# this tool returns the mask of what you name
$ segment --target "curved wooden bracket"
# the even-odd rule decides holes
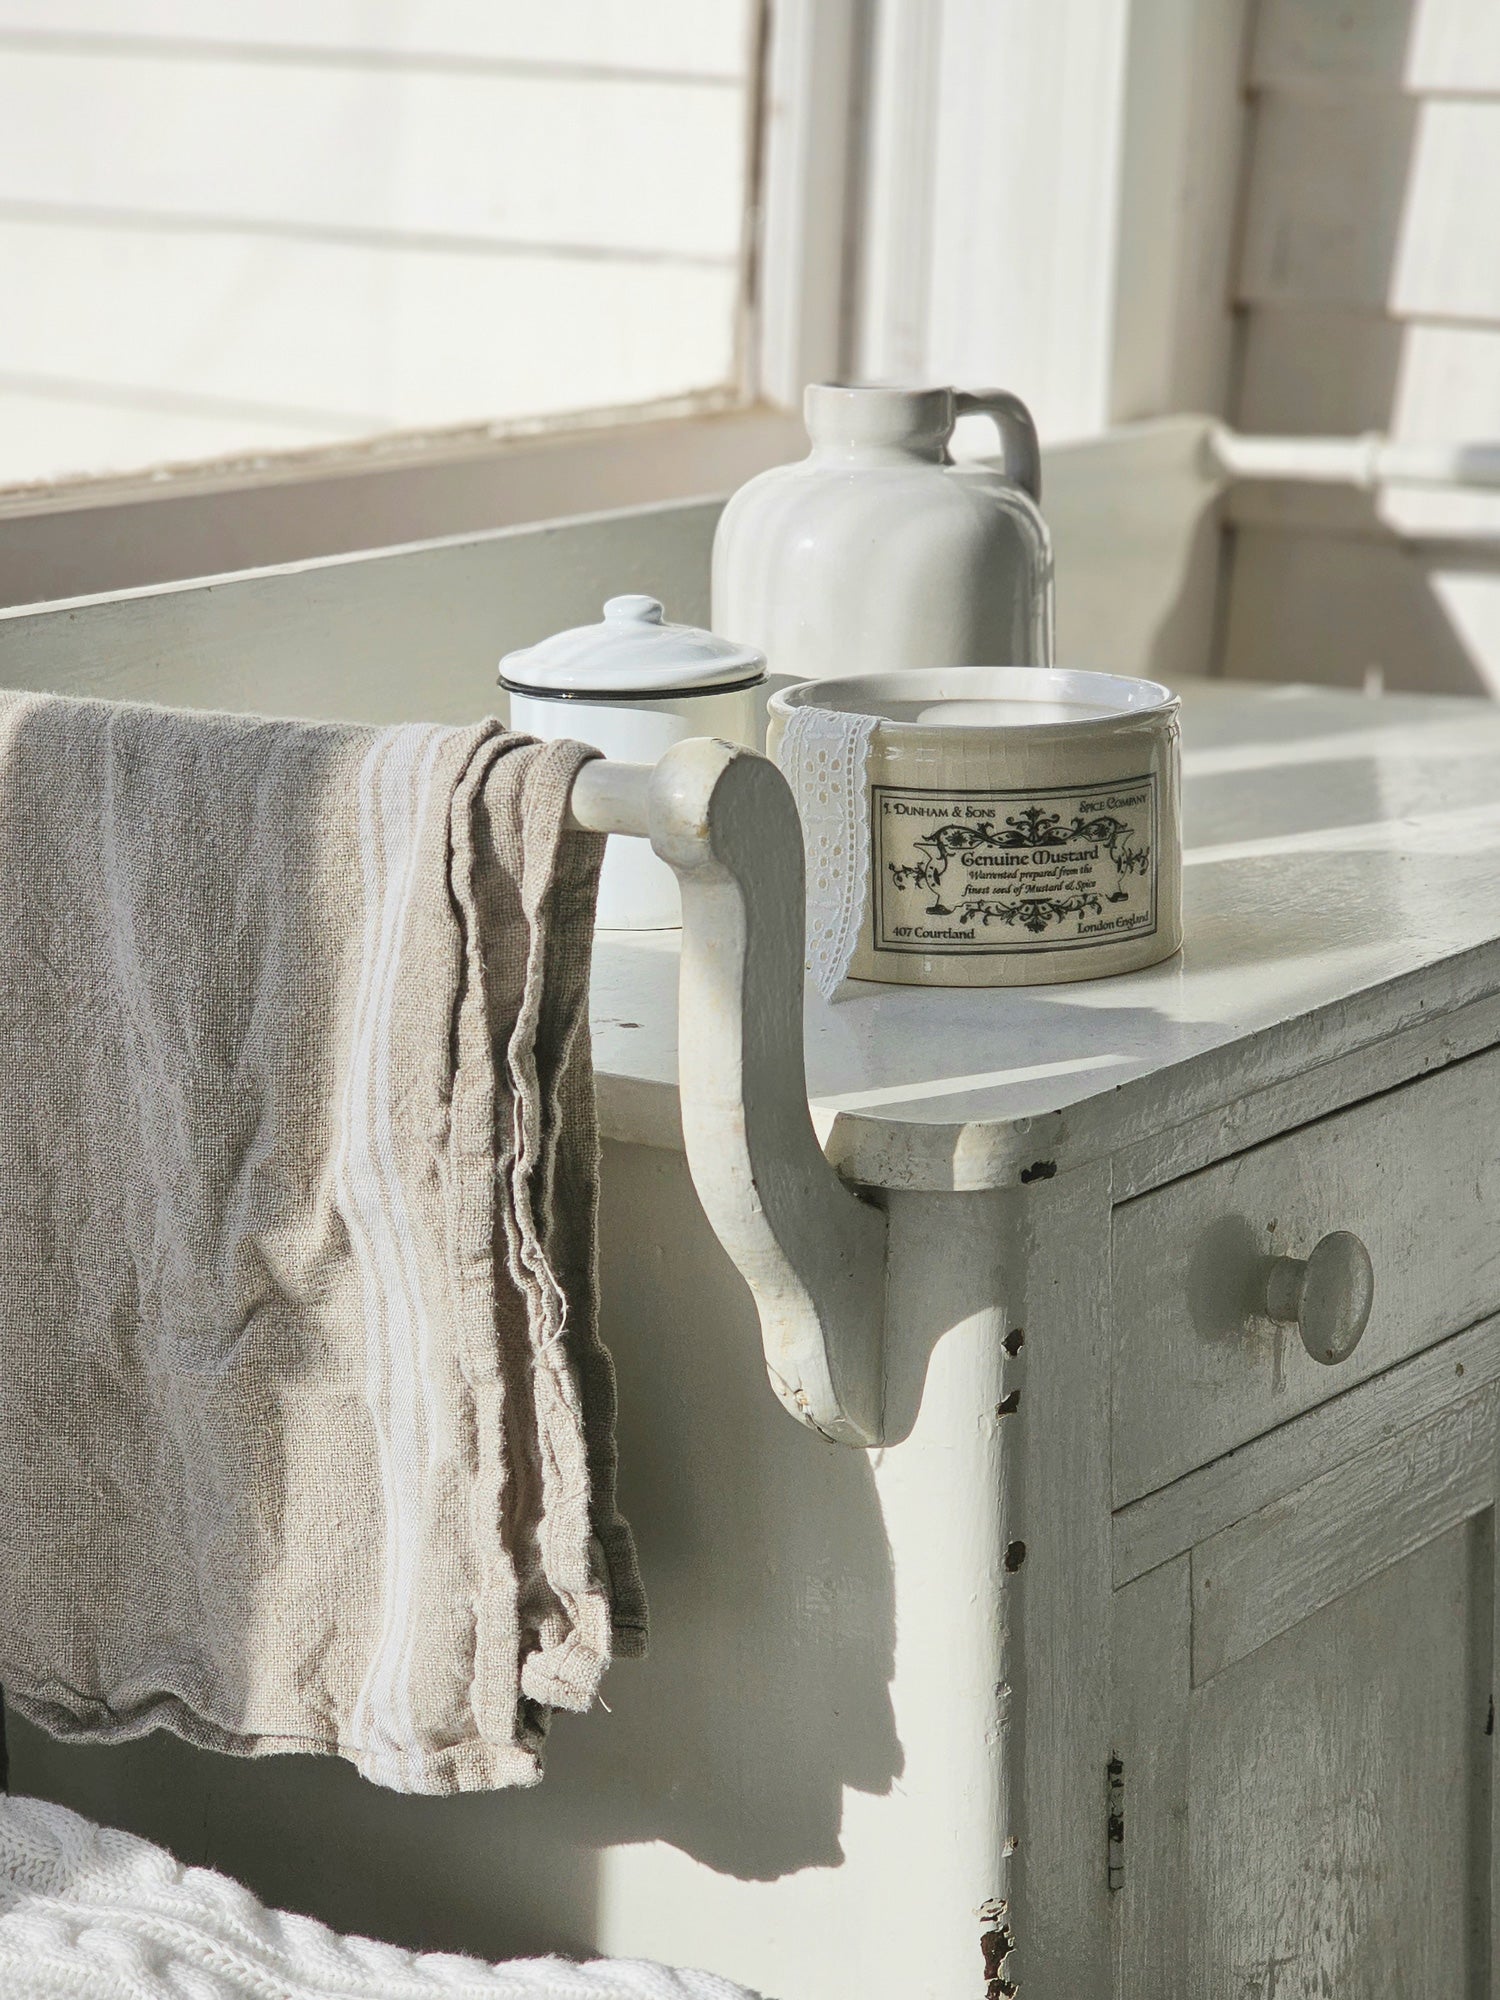
[[[653,767],[585,766],[574,786],[574,813],[581,824],[612,832],[644,832],[678,876],[684,907],[679,1002],[679,1090],[688,1163],[705,1215],[756,1299],[770,1382],[792,1415],[830,1440],[868,1448],[883,1439],[886,1217],[845,1183],[824,1155],[809,1113],[803,1052],[804,876],[802,833],[789,787],[772,762],[716,739],[694,739],[675,746]]]

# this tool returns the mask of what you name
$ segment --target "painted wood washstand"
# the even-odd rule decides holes
[[[796,896],[756,887],[760,767],[686,750],[653,778],[595,772],[576,798],[580,821],[648,829],[685,867],[689,932],[599,938],[592,1000],[602,1130],[602,1310],[620,1381],[622,1503],[637,1531],[652,1599],[652,1656],[612,1672],[606,1712],[559,1722],[539,1789],[449,1802],[384,1796],[330,1760],[211,1758],[164,1737],[109,1751],[69,1749],[15,1726],[12,1781],[221,1865],[264,1895],[355,1930],[486,1952],[605,1951],[707,1965],[782,2000],[1195,2000],[1227,1993],[1482,1994],[1492,1989],[1496,1498],[1500,1498],[1500,1188],[1493,1143],[1500,1078],[1500,712],[1488,704],[1206,682],[1183,686],[1185,941],[1182,958],[1084,986],[953,991],[867,986],[796,1016]],[[396,720],[481,711],[497,651],[587,619],[621,576],[701,623],[713,509],[696,506],[0,617],[0,681],[106,694]],[[791,1086],[737,1124],[741,1088],[778,1064]],[[765,1389],[761,1330],[800,1419],[790,1424]],[[807,1420],[886,1440],[875,1450],[826,1444]],[[817,1215],[837,1214],[848,1261],[823,1256]],[[746,1265],[757,1299],[713,1235],[704,1208]]]

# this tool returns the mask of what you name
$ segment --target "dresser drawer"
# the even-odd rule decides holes
[[[1139,1498],[1500,1307],[1500,1052],[1493,1050],[1287,1134],[1117,1207],[1113,1221],[1114,1358],[1112,1476],[1115,1505]],[[1334,1231],[1353,1231],[1368,1249],[1374,1272],[1374,1303],[1365,1332],[1349,1358],[1330,1366],[1310,1358],[1296,1325],[1280,1324],[1265,1313],[1267,1272],[1277,1256],[1306,1258],[1319,1240]]]

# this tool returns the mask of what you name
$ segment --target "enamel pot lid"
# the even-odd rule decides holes
[[[662,602],[645,595],[620,595],[603,604],[603,621],[566,630],[501,658],[499,684],[509,690],[559,698],[620,699],[713,692],[751,685],[763,678],[766,658],[755,649],[730,642],[704,629],[665,622]]]

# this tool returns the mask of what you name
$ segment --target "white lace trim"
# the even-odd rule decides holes
[[[857,943],[869,895],[870,851],[866,777],[870,739],[879,718],[801,706],[789,717],[776,758],[792,789],[802,823],[806,856],[806,947],[808,968],[823,999],[830,999],[845,977]]]

